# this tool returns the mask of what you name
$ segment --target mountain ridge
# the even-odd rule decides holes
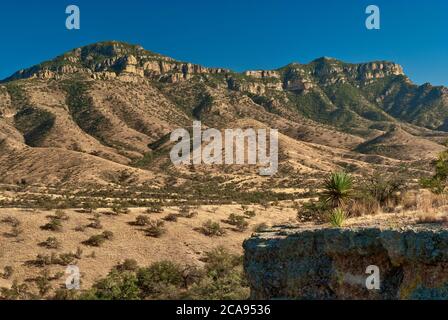
[[[323,57],[314,60],[307,64],[291,63],[279,68],[270,70],[251,70],[237,72],[224,68],[212,68],[181,61],[146,50],[140,46],[114,41],[97,43],[74,49],[56,58],[17,72],[1,82],[5,83],[21,79],[61,79],[69,75],[81,75],[89,78],[106,80],[116,78],[126,81],[140,81],[146,79],[153,81],[168,83],[190,80],[196,80],[233,90],[245,92],[254,95],[263,95],[271,98],[279,92],[292,92],[298,94],[288,100],[300,99],[297,103],[304,106],[302,114],[314,120],[331,124],[337,123],[343,126],[354,116],[364,118],[385,119],[387,114],[400,120],[430,129],[448,131],[448,87],[427,85],[417,86],[405,75],[401,66],[393,62],[383,61],[375,61],[363,63],[347,63],[333,58]],[[324,107],[323,111],[340,110],[324,120],[319,113],[323,110],[316,109],[315,105]],[[347,107],[353,112],[352,104],[363,105],[361,114],[355,109],[356,115],[346,111]],[[330,101],[334,95],[345,96],[344,101]]]
[[[448,133],[436,129],[448,127],[448,99],[444,88],[413,85],[398,64],[380,61],[361,64],[352,64],[323,57],[306,64],[293,63],[274,70],[251,70],[239,73],[223,68],[209,68],[163,56],[134,45],[118,42],[103,42],[75,49],[47,62],[18,72],[0,85],[0,161],[3,165],[2,181],[13,182],[20,177],[33,183],[45,183],[50,175],[52,183],[75,184],[90,182],[102,184],[115,183],[143,183],[149,177],[158,176],[158,186],[174,179],[179,182],[192,180],[200,168],[175,168],[169,160],[166,138],[177,127],[190,127],[193,120],[200,120],[204,126],[222,130],[249,123],[280,130],[280,158],[278,183],[292,174],[310,178],[338,168],[360,173],[375,168],[393,168],[405,163],[421,170],[444,148],[442,144],[448,137]],[[244,176],[256,184],[265,184],[252,169],[240,167],[224,168],[200,166],[201,175],[238,181]],[[48,153],[50,162],[47,169],[41,158]],[[403,131],[399,134],[389,134],[398,127]],[[67,164],[56,163],[59,157]]]

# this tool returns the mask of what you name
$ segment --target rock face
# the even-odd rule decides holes
[[[252,299],[448,299],[448,230],[410,227],[400,230],[358,227],[351,229],[294,229],[280,228],[254,235],[243,244],[245,251],[245,268],[250,283]],[[365,280],[372,275],[366,272],[367,267],[373,265],[379,267],[379,277],[380,289],[367,289]]]

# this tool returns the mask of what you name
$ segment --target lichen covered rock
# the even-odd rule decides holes
[[[251,298],[256,299],[448,299],[448,230],[441,228],[415,227],[392,229],[358,227],[347,229],[300,229],[281,227],[255,235],[244,242],[245,256],[245,268],[251,288]],[[370,266],[378,266],[380,289],[367,289],[366,282],[372,274],[365,271]]]

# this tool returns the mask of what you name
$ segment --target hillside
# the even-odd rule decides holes
[[[209,68],[172,59],[146,50],[139,46],[118,42],[103,42],[75,49],[47,62],[17,72],[0,84],[0,163],[2,183],[13,184],[22,182],[47,185],[136,184],[164,185],[169,179],[192,179],[198,171],[205,173],[212,179],[223,177],[228,181],[240,181],[242,175],[256,184],[265,183],[254,170],[237,167],[224,168],[192,167],[177,168],[170,163],[165,142],[174,128],[189,128],[194,120],[201,120],[204,126],[221,129],[251,125],[280,129],[280,166],[274,185],[282,183],[284,178],[293,175],[308,178],[339,168],[360,172],[382,166],[398,166],[402,160],[415,161],[432,158],[443,148],[442,143],[447,138],[448,100],[447,88],[426,84],[420,87],[411,83],[399,65],[384,61],[356,64],[346,63],[330,58],[320,58],[308,64],[293,63],[275,70],[262,70],[239,73],[223,68]],[[400,126],[399,134],[393,129]]]

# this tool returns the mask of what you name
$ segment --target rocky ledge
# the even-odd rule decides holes
[[[448,230],[440,226],[430,226],[417,225],[395,229],[378,227],[326,228],[304,228],[278,227],[263,233],[256,234],[244,242],[245,256],[244,263],[251,289],[251,299],[448,299]],[[369,266],[376,266],[379,276],[374,279],[375,273]],[[379,289],[371,287],[375,280],[379,280]]]

